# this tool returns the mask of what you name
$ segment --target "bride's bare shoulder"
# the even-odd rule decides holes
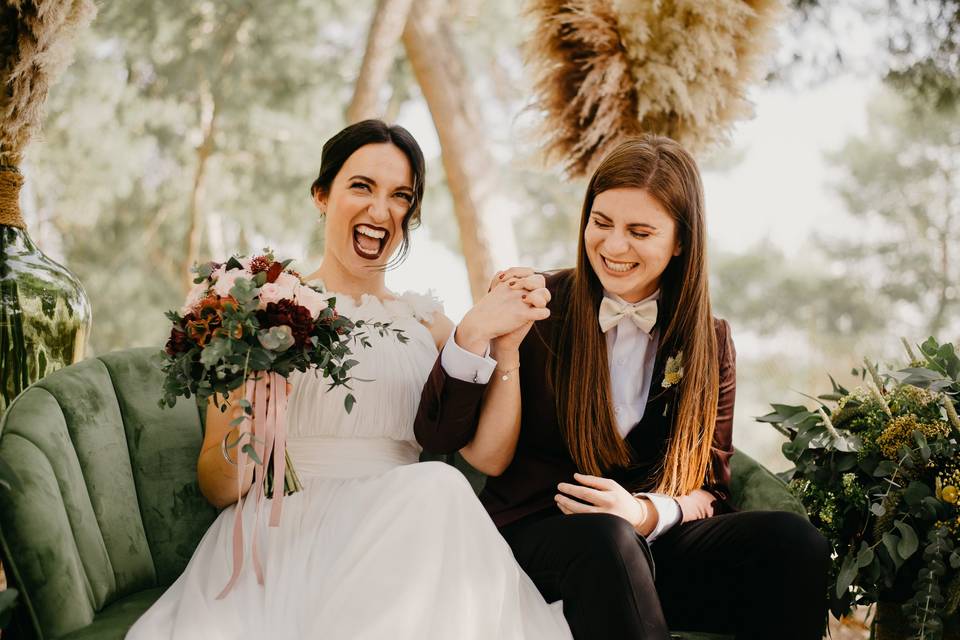
[[[454,328],[454,324],[452,320],[444,314],[442,310],[439,310],[434,313],[431,321],[422,321],[425,326],[429,329],[438,350],[442,350],[443,346],[446,342]]]

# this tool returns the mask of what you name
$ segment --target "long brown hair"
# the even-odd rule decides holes
[[[555,358],[552,374],[556,389],[558,417],[571,457],[582,472],[598,475],[630,464],[629,448],[616,429],[612,406],[606,344],[597,316],[604,289],[588,260],[584,235],[597,194],[615,188],[641,188],[658,201],[675,220],[681,253],[671,259],[660,280],[659,326],[661,331],[657,361],[682,349],[683,375],[678,385],[678,395],[669,444],[655,480],[655,490],[672,496],[683,495],[701,486],[709,473],[711,445],[716,420],[719,389],[717,345],[708,286],[703,190],[695,160],[676,142],[663,136],[647,136],[622,143],[602,161],[589,182],[582,209],[577,265],[557,296],[567,300],[554,347]],[[660,381],[653,380],[655,391]]]

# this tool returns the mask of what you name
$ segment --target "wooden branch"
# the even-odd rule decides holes
[[[414,73],[431,113],[440,140],[443,162],[459,228],[461,247],[465,259],[473,299],[477,300],[485,294],[494,270],[490,248],[491,227],[494,221],[488,198],[495,188],[495,164],[485,145],[486,134],[482,128],[476,107],[478,100],[473,94],[461,56],[446,25],[437,18],[438,12],[434,0],[418,0],[411,10],[403,35],[403,43]]]
[[[376,9],[367,38],[366,47],[360,71],[356,82],[352,99],[346,113],[347,121],[353,123],[381,115],[378,92],[385,83],[412,4],[412,0],[378,0]]]

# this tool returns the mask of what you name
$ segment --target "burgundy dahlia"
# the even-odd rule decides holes
[[[290,300],[285,299],[278,302],[271,302],[267,304],[266,309],[255,312],[261,329],[268,329],[272,327],[284,325],[289,326],[295,341],[295,347],[302,347],[308,340],[314,326],[312,317],[308,309]]]
[[[166,344],[165,351],[168,355],[173,356],[187,352],[191,347],[191,343],[186,333],[180,329],[176,327],[172,329],[171,334]]]

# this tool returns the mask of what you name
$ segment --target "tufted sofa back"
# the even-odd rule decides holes
[[[27,389],[11,405],[0,423],[0,456],[16,470],[20,478],[20,490],[0,491],[0,553],[10,581],[21,591],[20,623],[39,638],[58,638],[90,624],[97,613],[118,600],[135,593],[168,585],[180,574],[217,512],[201,496],[196,479],[196,461],[202,439],[202,427],[195,402],[187,399],[164,411],[157,406],[162,379],[155,356],[157,349],[124,349],[56,371]]]

